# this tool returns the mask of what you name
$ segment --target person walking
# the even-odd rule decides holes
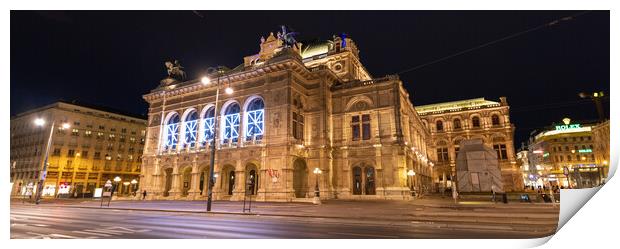
[[[143,197],[142,200],[146,200],[145,199],[147,195],[147,191],[145,189],[142,194]]]
[[[496,197],[496,193],[498,192],[497,188],[495,184],[492,184],[491,191],[492,189],[492,198],[495,203],[497,202]]]

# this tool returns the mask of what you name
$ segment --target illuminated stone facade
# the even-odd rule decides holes
[[[433,174],[433,184],[435,190],[440,191],[452,185],[452,179],[455,173],[456,156],[458,152],[460,141],[467,139],[481,139],[486,147],[492,148],[497,152],[500,166],[503,185],[505,191],[519,191],[523,189],[523,180],[516,163],[513,141],[515,126],[510,122],[509,107],[505,98],[501,97],[499,102],[490,101],[482,98],[440,103],[415,107],[425,126],[430,130],[431,136],[429,147],[434,148],[430,152],[432,159],[435,163]]]
[[[296,44],[288,48],[271,33],[266,39],[261,39],[260,53],[243,58],[244,63],[233,69],[225,70],[219,77],[215,74],[209,75],[210,84],[203,84],[200,79],[185,81],[164,80],[161,85],[143,97],[149,104],[149,120],[142,173],[144,185],[150,199],[206,199],[211,146],[214,132],[213,125],[217,122],[214,198],[221,200],[242,200],[246,192],[259,201],[305,201],[314,196],[314,186],[318,182],[321,199],[409,199],[411,185],[421,190],[430,187],[431,163],[427,158],[428,133],[417,114],[401,81],[395,76],[372,78],[360,62],[356,44],[349,38],[335,37],[331,40]],[[218,83],[221,90],[216,112],[214,108]],[[407,177],[408,170],[415,171],[415,176]],[[223,91],[229,87],[235,92],[228,94]],[[312,173],[318,168],[323,172],[319,175]]]
[[[139,188],[135,185],[122,185],[122,183],[135,179],[139,181],[140,170],[145,136],[146,120],[131,116],[89,107],[63,102],[53,104],[26,112],[11,118],[11,148],[10,152],[11,166],[11,181],[13,185],[12,195],[26,194],[26,186],[31,182],[35,191],[39,176],[43,168],[45,153],[52,123],[56,122],[49,151],[48,170],[43,190],[43,197],[50,197],[57,196],[64,197],[72,196],[79,197],[91,197],[95,188],[103,187],[104,182],[117,176],[121,177],[121,193],[126,195],[131,193],[131,187]],[[35,125],[34,121],[39,118],[45,120],[45,124],[40,126]],[[66,123],[71,127],[65,128],[61,126]]]

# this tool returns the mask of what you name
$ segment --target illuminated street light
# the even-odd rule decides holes
[[[315,196],[312,203],[318,205],[321,204],[320,197],[320,192],[318,183],[318,179],[320,175],[322,172],[322,170],[318,168],[315,168],[313,172],[315,175],[316,182],[315,187]]]
[[[410,187],[410,190],[411,196],[414,196],[415,192],[414,194],[414,188],[413,177],[414,177],[416,173],[411,169],[407,171],[407,173],[410,184],[409,183]]]
[[[234,92],[232,88],[230,87],[226,87],[225,89],[225,93],[230,95],[231,94]]]
[[[209,78],[205,76],[206,77],[202,77],[201,81],[203,85],[208,85],[210,84],[210,80]]]
[[[52,125],[50,127],[50,133],[49,135],[45,152],[45,159],[43,163],[43,169],[41,173],[40,171],[39,178],[39,182],[37,186],[37,189],[35,199],[35,204],[39,204],[40,202],[41,197],[44,183],[46,178],[47,172],[48,160],[49,152],[51,145],[53,133],[55,125],[55,122],[52,122]],[[45,125],[46,121],[42,118],[36,118],[33,123],[37,126],[43,127]],[[61,127],[66,128],[67,128],[71,126],[67,123],[63,123]]]

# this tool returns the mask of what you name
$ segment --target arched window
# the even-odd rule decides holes
[[[475,127],[479,128],[480,126],[480,118],[476,116],[472,118],[472,127]]]
[[[239,137],[240,115],[240,106],[236,103],[231,103],[226,109],[224,113],[223,139],[223,143],[227,143],[230,141],[237,142]]]
[[[247,122],[246,129],[246,140],[249,141],[253,139],[254,136],[256,140],[262,139],[264,128],[264,101],[260,98],[254,98],[248,105],[246,111]]]
[[[197,111],[193,110],[185,117],[184,140],[185,146],[187,146],[194,147],[196,143],[197,139],[197,129],[198,115]]]
[[[168,150],[169,149],[176,149],[178,143],[179,137],[179,127],[180,119],[179,115],[175,113],[168,120],[165,127],[165,144],[164,149]]]
[[[205,145],[207,141],[212,141],[212,140],[214,136],[215,113],[215,109],[214,107],[210,107],[205,113],[205,115],[203,121],[203,145]]]
[[[493,126],[500,125],[500,120],[498,115],[492,115],[492,124]]]
[[[436,122],[436,129],[438,132],[443,131],[443,122],[439,120],[437,121]]]
[[[453,126],[455,130],[457,130],[461,129],[461,123],[460,119],[455,119],[453,122]]]

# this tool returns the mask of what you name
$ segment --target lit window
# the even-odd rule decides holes
[[[202,137],[203,146],[208,141],[212,141],[212,140],[214,136],[215,113],[215,109],[214,107],[210,107],[206,112],[203,121],[203,139]]]
[[[233,103],[226,108],[224,119],[223,143],[227,143],[232,140],[233,142],[237,141],[239,136],[240,116],[239,111],[240,113],[240,108],[237,103]]]
[[[166,141],[164,150],[165,149],[176,149],[177,143],[178,145],[179,133],[179,124],[180,120],[179,115],[175,113],[172,117],[171,116],[166,124],[165,131],[165,135]]]
[[[264,103],[262,99],[256,98],[250,102],[247,108],[246,113],[247,117],[246,136],[246,140],[251,140],[254,136],[258,140],[262,139],[263,132],[264,128]]]
[[[197,139],[197,130],[198,114],[196,111],[192,111],[185,119],[185,131],[184,136],[185,134],[184,141],[185,145],[192,147],[196,145],[195,144]]]

